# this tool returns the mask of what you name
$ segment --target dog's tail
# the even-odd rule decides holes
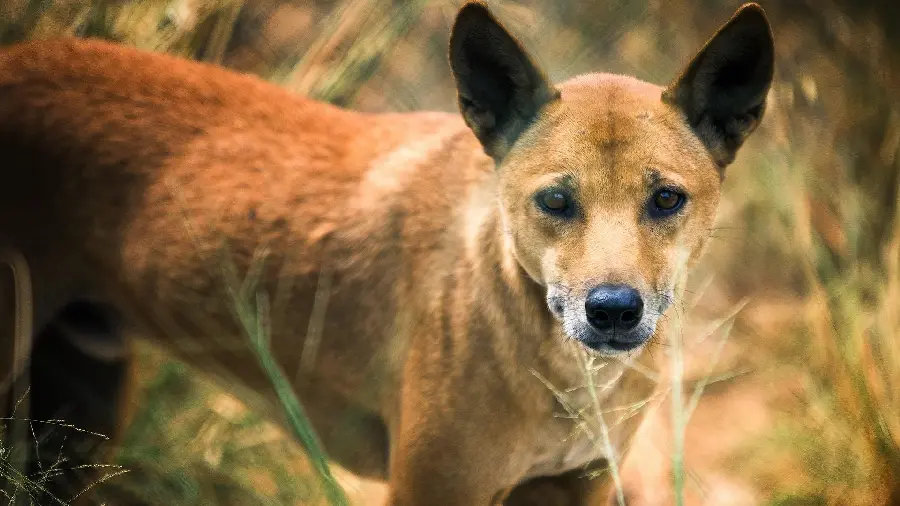
[[[0,426],[7,428],[0,439],[0,449],[7,453],[16,449],[27,452],[29,445],[23,443],[27,437],[28,418],[30,410],[27,393],[28,383],[24,373],[31,354],[33,331],[33,303],[31,277],[27,261],[22,253],[13,249],[1,249],[0,254],[0,266],[7,265],[12,271],[12,300],[0,300],[0,314],[8,308],[12,309],[12,335],[7,334],[9,321],[0,321],[0,325],[4,329],[0,333],[0,391]],[[8,464],[12,466],[12,476],[25,476],[25,468],[28,460],[26,455],[10,455]],[[0,295],[9,292],[0,287]]]
[[[13,285],[13,299],[9,301],[0,301],[0,303],[7,304],[13,301],[13,330],[12,339],[3,339],[0,343],[3,360],[0,365],[0,392],[5,391],[24,371],[31,349],[33,329],[32,290],[30,272],[26,258],[17,250],[8,249],[0,251],[0,266],[5,265],[11,269]],[[0,322],[1,325],[9,322]]]

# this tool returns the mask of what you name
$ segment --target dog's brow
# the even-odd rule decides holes
[[[647,187],[652,189],[662,186],[667,183],[673,185],[683,188],[686,185],[682,178],[677,175],[670,172],[668,175],[664,175],[659,169],[653,168],[648,168],[645,173],[645,179]]]
[[[645,177],[648,186],[655,186],[659,184],[663,179],[662,174],[657,169],[651,168],[646,170]]]
[[[579,186],[578,179],[574,174],[570,173],[561,173],[553,176],[550,180],[554,186],[565,188],[572,190],[576,190]]]
[[[564,186],[574,188],[578,186],[577,182],[577,178],[573,175],[567,173],[560,176],[555,179],[556,183]]]

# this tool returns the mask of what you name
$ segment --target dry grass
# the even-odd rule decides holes
[[[745,478],[760,502],[783,505],[867,505],[900,503],[900,161],[900,105],[893,96],[900,56],[886,25],[860,7],[867,2],[767,3],[778,46],[777,74],[766,119],[729,172],[715,240],[703,266],[692,280],[692,302],[684,304],[685,331],[667,349],[658,375],[667,385],[674,445],[661,450],[674,459],[666,482],[676,496],[704,505],[703,480],[694,469],[702,444],[723,445],[715,441],[727,429],[689,417],[704,405],[703,389],[727,401],[730,395],[756,395],[772,414],[764,432],[740,442],[738,453],[709,465]],[[0,42],[65,33],[102,36],[145,48],[213,61],[258,74],[318,98],[364,110],[454,109],[454,94],[445,59],[447,33],[456,2],[436,0],[401,3],[383,0],[303,1],[246,0],[242,11],[238,1],[40,2],[17,0],[0,5]],[[313,501],[314,488],[303,454],[281,434],[209,383],[148,351],[143,406],[126,438],[117,463],[136,472],[114,478],[115,490],[167,504],[294,504]],[[543,2],[494,2],[495,8],[556,79],[598,69],[631,74],[656,82],[665,82],[736,4],[728,1],[673,1]],[[609,420],[600,416],[587,425],[603,446],[602,428]],[[738,393],[742,384],[768,385],[767,389]],[[705,440],[690,437],[691,428],[710,434]],[[617,480],[627,483],[628,461]],[[716,339],[703,338],[714,328]]]

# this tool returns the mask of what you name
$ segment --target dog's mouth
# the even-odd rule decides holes
[[[598,330],[583,319],[568,313],[562,319],[563,329],[567,337],[576,341],[589,350],[604,356],[613,356],[623,354],[632,353],[642,348],[654,335],[659,317],[652,315],[645,315],[638,327],[626,332],[614,330]]]
[[[602,355],[615,355],[627,353],[637,350],[646,344],[649,340],[653,333],[652,329],[644,336],[645,332],[632,332],[624,334],[612,334],[600,333],[588,328],[586,332],[579,333],[579,337],[574,337],[581,344],[587,348]],[[652,327],[655,328],[655,321]]]

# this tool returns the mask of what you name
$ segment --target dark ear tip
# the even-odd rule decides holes
[[[451,54],[457,49],[459,44],[462,43],[473,30],[478,30],[476,27],[488,24],[498,24],[496,19],[482,0],[468,0],[460,9],[457,14],[451,30],[450,44]]]
[[[720,32],[741,33],[748,43],[752,42],[758,50],[768,55],[766,58],[770,60],[774,59],[775,44],[771,25],[763,8],[755,2],[750,2],[742,5],[722,28]]]
[[[750,2],[742,5],[735,13],[728,24],[740,24],[746,26],[753,25],[757,26],[761,31],[768,32],[771,38],[771,26],[764,9],[758,3]]]
[[[493,15],[485,2],[481,0],[469,0],[458,11],[455,19],[454,26],[473,20],[480,19],[494,19]]]
[[[753,13],[765,16],[765,12],[761,5],[755,2],[748,2],[743,4],[738,8],[737,13],[743,14],[748,13],[746,14]]]

